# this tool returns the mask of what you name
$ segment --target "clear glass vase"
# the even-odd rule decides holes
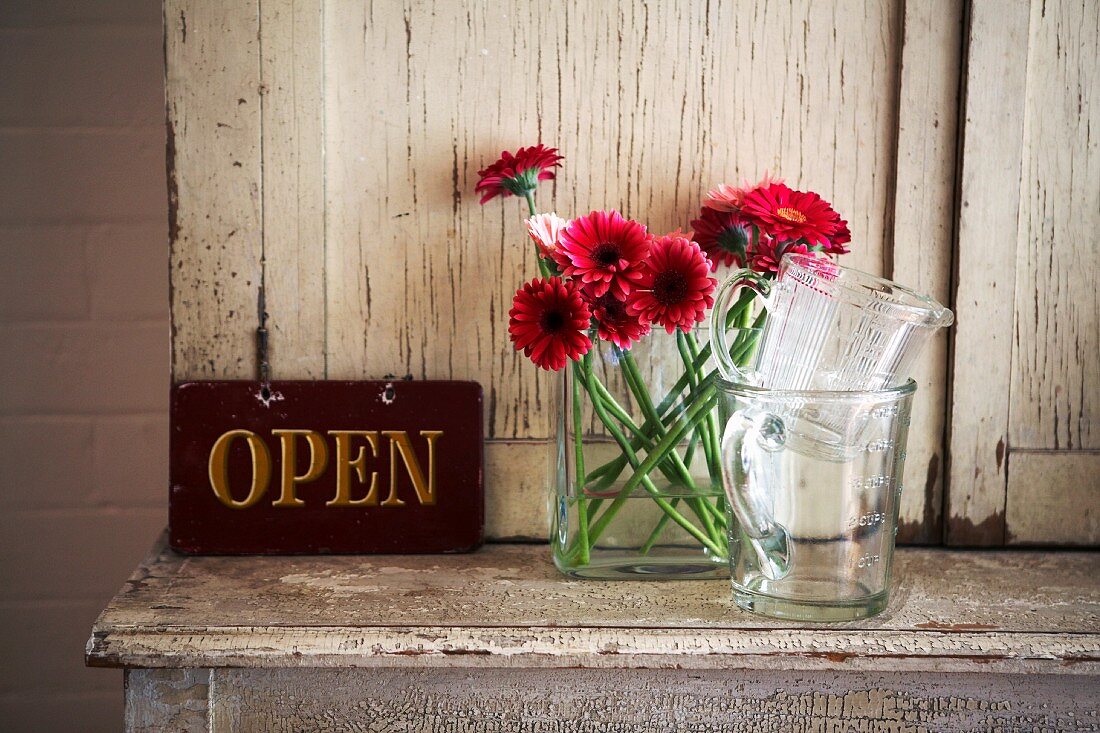
[[[713,410],[714,390],[710,382],[699,384],[711,372],[705,351],[694,333],[669,335],[655,332],[627,352],[598,338],[583,362],[570,362],[557,383],[551,450],[552,477],[550,490],[551,542],[555,564],[565,575],[601,579],[699,579],[728,577],[728,521],[717,450],[717,418]]]

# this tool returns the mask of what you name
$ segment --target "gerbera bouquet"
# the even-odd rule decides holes
[[[536,210],[534,196],[539,182],[553,179],[562,159],[557,150],[539,145],[508,153],[480,172],[476,188],[483,204],[496,197],[523,196],[528,204],[527,230],[534,243],[540,275],[517,289],[508,320],[512,343],[540,368],[555,371],[568,367],[558,439],[559,465],[554,517],[555,560],[564,571],[583,575],[597,563],[593,553],[603,550],[651,563],[656,548],[672,544],[693,551],[714,566],[727,557],[725,498],[720,486],[720,436],[713,410],[716,395],[709,343],[701,343],[695,331],[712,305],[717,281],[710,275],[720,267],[750,268],[758,279],[774,278],[783,253],[844,254],[851,237],[846,222],[816,193],[796,191],[767,175],[756,185],[719,186],[708,193],[690,231],[657,235],[616,211],[594,211],[569,219]],[[743,365],[749,360],[766,312],[753,316],[753,292],[747,288],[727,315],[727,325],[742,329],[730,348],[732,359]],[[673,359],[679,375],[670,386],[651,375],[664,374]],[[656,339],[665,345],[647,350],[662,357],[636,358],[637,351]],[[649,512],[623,511],[630,499],[642,499]]]

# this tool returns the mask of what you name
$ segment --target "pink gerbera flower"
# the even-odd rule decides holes
[[[478,171],[479,181],[476,185],[475,192],[483,194],[480,203],[484,204],[496,196],[525,195],[534,191],[539,181],[555,179],[555,174],[552,168],[560,166],[560,162],[563,158],[556,148],[548,148],[541,144],[531,147],[521,147],[514,155],[504,150],[499,160],[482,170]]]
[[[761,180],[754,185],[747,180],[743,180],[741,187],[734,187],[727,184],[721,184],[707,193],[703,200],[703,207],[725,212],[736,212],[741,208],[745,195],[754,190],[776,184],[781,184],[785,181],[780,178],[773,178],[770,173],[765,173]]]
[[[678,234],[672,234],[653,240],[641,279],[627,304],[628,312],[639,317],[644,322],[659,323],[671,334],[677,327],[686,332],[703,319],[706,309],[713,305],[713,294],[717,281],[709,276],[709,262],[698,244]]]
[[[568,359],[578,359],[591,349],[591,341],[586,332],[590,324],[591,313],[576,286],[557,277],[547,279],[535,278],[516,292],[509,315],[509,335],[517,350],[521,350],[540,368],[556,371],[564,367]]]
[[[529,218],[525,222],[529,235],[536,244],[543,257],[552,259],[552,254],[557,248],[561,232],[570,222],[558,216],[554,213],[542,213]]]
[[[746,250],[751,241],[751,231],[737,213],[704,207],[700,212],[699,218],[692,221],[693,239],[698,243],[710,262],[711,270],[716,270],[719,265],[743,267],[746,260]]]
[[[812,253],[808,246],[801,242],[780,242],[764,235],[749,252],[750,267],[755,271],[766,274],[777,274],[782,256],[788,253],[808,254]]]
[[[642,263],[649,249],[649,239],[645,226],[623,217],[616,211],[594,211],[587,215],[573,220],[560,234],[558,246],[553,255],[565,275],[579,280],[588,294],[595,298],[610,292],[619,300],[625,300],[641,276]]]
[[[810,245],[827,246],[830,236],[837,232],[839,217],[829,204],[815,193],[795,191],[782,184],[774,184],[751,192],[744,197],[741,213],[748,222],[756,226],[764,233],[779,241],[804,239]]]
[[[598,324],[598,337],[612,343],[622,349],[629,349],[633,343],[638,341],[650,332],[650,326],[640,321],[638,317],[628,312],[626,304],[616,298],[612,294],[608,293],[590,302],[592,313]]]

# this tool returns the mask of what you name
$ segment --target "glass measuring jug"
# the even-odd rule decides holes
[[[939,328],[952,324],[952,312],[934,300],[897,283],[833,263],[827,259],[801,254],[788,254],[782,259],[776,280],[771,283],[749,269],[737,271],[718,290],[712,312],[711,334],[719,372],[728,380],[742,383],[750,377],[729,359],[724,324],[731,297],[741,285],[755,289],[768,314],[755,366],[754,382],[771,389],[878,390],[893,386],[908,378],[929,336]]]
[[[719,415],[724,428],[721,445],[722,483],[736,520],[730,523],[730,569],[735,601],[741,608],[775,617],[817,621],[838,621],[866,617],[880,612],[887,604],[912,397],[917,385],[911,380],[901,387],[871,392],[774,390],[718,380]],[[822,413],[830,415],[827,428],[819,418]]]

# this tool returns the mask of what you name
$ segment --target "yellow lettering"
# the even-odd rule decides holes
[[[352,507],[357,506],[376,506],[378,502],[376,494],[377,488],[377,472],[372,471],[369,490],[363,498],[352,500],[351,495],[351,472],[354,467],[360,484],[367,482],[366,459],[366,446],[360,445],[355,459],[351,460],[351,437],[364,437],[369,443],[373,458],[378,457],[378,431],[356,431],[334,430],[327,433],[335,437],[337,471],[336,496],[325,504],[328,506]]]
[[[420,431],[420,435],[428,441],[428,480],[426,481],[408,435],[405,431],[382,431],[382,435],[390,439],[390,493],[386,500],[382,502],[382,506],[401,506],[405,503],[397,497],[397,456],[399,452],[402,460],[411,479],[419,501],[421,505],[435,505],[435,473],[434,450],[435,441],[442,435],[443,431]]]
[[[253,432],[242,429],[227,431],[217,439],[210,453],[208,472],[211,486],[217,498],[225,505],[233,509],[246,509],[260,500],[268,488],[271,476],[271,458],[266,444]],[[228,455],[232,442],[237,438],[245,438],[250,451],[252,466],[252,481],[248,496],[242,501],[235,501],[230,491],[228,475]]]
[[[280,438],[282,467],[281,497],[272,504],[276,507],[303,507],[306,503],[296,497],[296,485],[312,482],[322,475],[327,467],[328,455],[327,447],[323,435],[311,430],[287,429],[272,430],[272,434]],[[305,437],[310,447],[310,461],[306,472],[301,475],[296,475],[297,465],[296,439],[300,436]]]

